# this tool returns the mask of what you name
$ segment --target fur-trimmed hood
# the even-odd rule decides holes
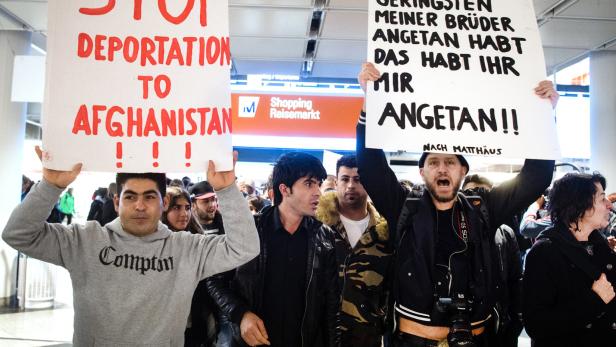
[[[336,192],[327,192],[321,196],[319,202],[316,214],[317,219],[326,225],[330,226],[339,233],[339,229],[337,226],[341,223],[339,211],[339,203]],[[376,227],[376,230],[380,240],[387,240],[389,235],[386,220],[381,216],[370,202],[368,202],[368,211],[370,218],[368,228]]]

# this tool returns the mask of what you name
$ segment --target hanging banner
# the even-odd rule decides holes
[[[213,160],[220,171],[232,168],[230,77],[230,50],[228,26],[228,0],[144,1],[114,1],[50,0],[48,6],[48,47],[45,98],[43,112],[43,146],[47,153],[43,163],[48,168],[62,170],[70,169],[74,163],[82,162],[87,171],[164,172],[206,171],[208,160]]]
[[[468,155],[485,155],[519,158],[552,159],[561,157],[550,102],[535,95],[534,88],[546,78],[544,58],[534,12],[532,0],[458,0],[454,1],[428,0],[375,0],[369,2],[368,58],[382,72],[382,79],[368,86],[367,99],[367,146],[391,151],[404,150],[414,152],[432,151]]]

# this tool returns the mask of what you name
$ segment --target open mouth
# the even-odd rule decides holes
[[[350,200],[354,200],[357,199],[357,194],[350,193],[346,193],[348,194],[345,194],[346,198]]]
[[[449,187],[451,184],[450,180],[448,179],[438,179],[436,182],[438,187]]]

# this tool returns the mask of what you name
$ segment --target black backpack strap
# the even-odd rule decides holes
[[[406,199],[398,219],[398,223],[396,227],[396,237],[395,244],[397,245],[401,238],[404,232],[407,228],[412,222],[412,216],[416,214],[419,208],[421,198],[416,197],[412,197],[409,195]]]

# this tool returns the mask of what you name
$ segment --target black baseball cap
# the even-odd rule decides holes
[[[209,182],[205,181],[201,181],[190,188],[190,191],[191,199],[195,199],[199,200],[202,199],[206,199],[216,195],[216,194],[213,188]]]
[[[423,168],[427,157],[430,154],[438,154],[440,153],[427,152],[423,152],[423,153],[420,158],[418,164],[419,168]],[[469,165],[466,159],[461,155],[456,155],[462,166],[466,168],[468,173],[469,169],[470,171]]]

